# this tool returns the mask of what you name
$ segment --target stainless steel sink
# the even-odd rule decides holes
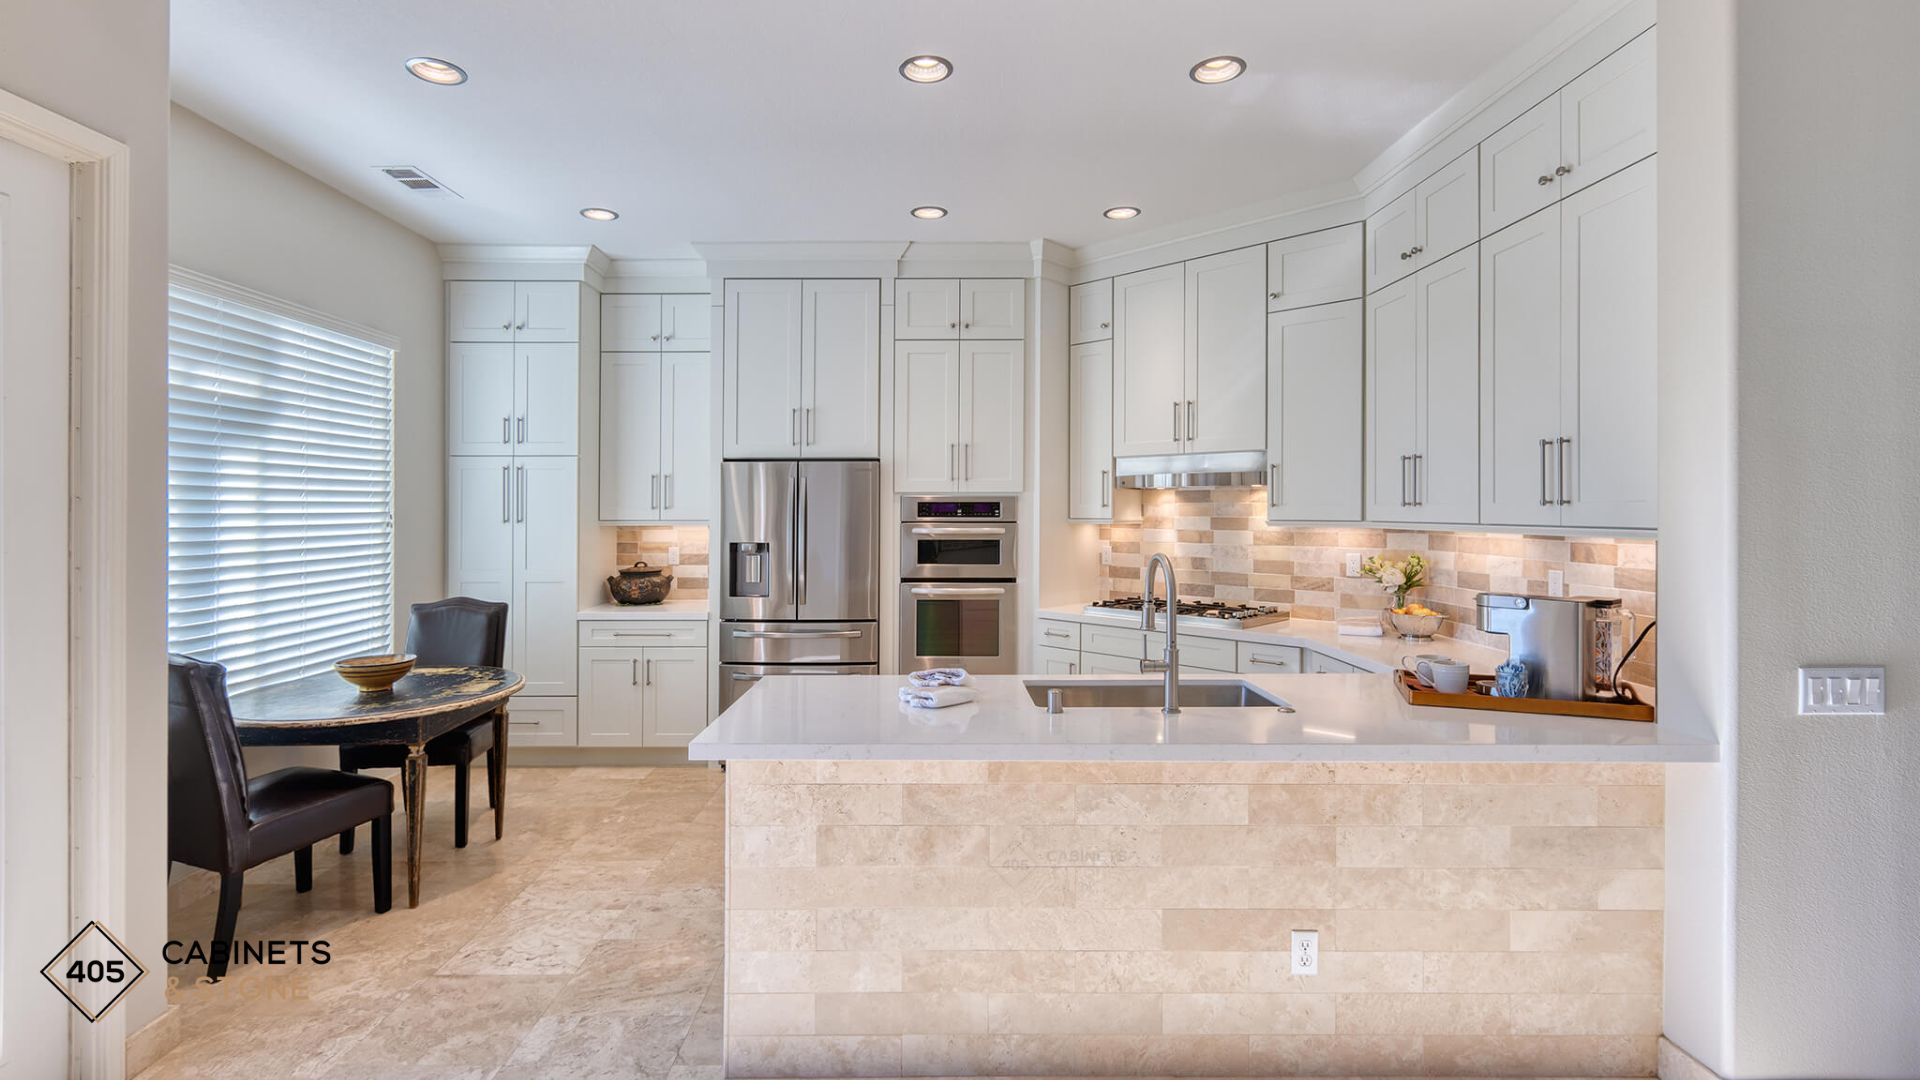
[[[1043,707],[1049,705],[1049,691],[1059,691],[1061,708],[1162,708],[1165,703],[1165,688],[1162,679],[1151,680],[1046,682],[1030,681],[1025,684],[1033,704]],[[1292,713],[1292,706],[1242,681],[1182,681],[1178,688],[1178,704],[1184,708],[1270,708]]]

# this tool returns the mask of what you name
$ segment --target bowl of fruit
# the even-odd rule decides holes
[[[1403,606],[1383,609],[1382,620],[1387,629],[1397,633],[1405,641],[1424,642],[1432,639],[1444,622],[1445,616],[1414,600]]]

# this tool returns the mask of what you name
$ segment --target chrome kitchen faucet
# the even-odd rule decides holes
[[[1154,553],[1143,571],[1143,598],[1141,628],[1148,633],[1154,632],[1154,584],[1156,567],[1163,570],[1166,584],[1168,611],[1165,648],[1162,661],[1144,659],[1139,662],[1142,673],[1164,672],[1165,684],[1164,714],[1179,714],[1178,648],[1177,643],[1177,582],[1171,562],[1164,553]]]

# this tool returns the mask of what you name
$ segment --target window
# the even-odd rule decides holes
[[[322,671],[344,656],[390,651],[392,644],[392,429],[393,347],[369,332],[176,268],[169,288],[168,648],[227,665],[232,690],[265,686]]]

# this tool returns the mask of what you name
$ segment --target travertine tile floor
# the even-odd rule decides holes
[[[452,770],[431,769],[421,907],[405,908],[404,854],[396,842],[395,908],[374,915],[365,829],[352,856],[341,856],[333,842],[315,849],[313,891],[296,894],[290,856],[249,872],[237,934],[244,939],[327,940],[330,963],[235,971],[219,986],[197,985],[198,965],[168,969],[182,1040],[138,1080],[192,1077],[351,1077],[357,1080],[511,1080],[649,1077],[700,1080],[720,1075],[722,788],[720,772],[693,768],[518,768],[510,770],[506,837],[496,843],[478,784],[469,848],[452,848]],[[170,937],[204,941],[212,933],[217,885],[212,875],[196,873],[171,888]]]

